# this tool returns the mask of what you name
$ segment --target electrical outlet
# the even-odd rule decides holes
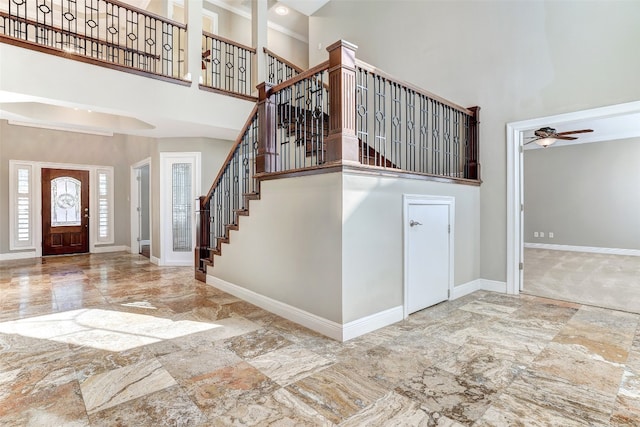
[[[549,238],[554,238],[554,232],[549,232],[548,234]]]
[[[543,232],[541,232],[539,233],[541,238],[544,238],[545,237],[545,233]]]
[[[539,237],[539,233],[538,232],[534,232],[533,234],[534,238],[535,238]]]

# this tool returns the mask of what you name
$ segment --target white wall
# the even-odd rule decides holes
[[[480,278],[480,188],[476,186],[460,185],[420,180],[364,175],[356,173],[344,173],[343,178],[343,227],[342,244],[343,319],[345,323],[403,304],[403,194],[442,195],[455,197],[454,285],[460,285]]]
[[[635,139],[549,147],[545,149],[526,150],[524,154],[524,242],[622,249],[640,249],[640,138]],[[545,237],[533,237],[533,231],[545,232]],[[549,232],[554,232],[554,238],[549,238]]]
[[[514,2],[498,1],[365,1],[333,0],[311,17],[309,24],[309,52],[311,66],[327,59],[325,47],[339,39],[345,39],[359,46],[357,57],[399,77],[464,106],[480,105],[480,161],[482,165],[481,210],[481,278],[506,281],[506,148],[505,125],[510,122],[638,100],[640,96],[640,55],[635,54],[640,36],[640,2],[608,1],[577,2],[545,1]]]
[[[207,269],[207,274],[337,323],[342,323],[341,265],[342,181],[340,173],[333,173],[261,182],[261,200],[249,202],[250,215],[239,219],[240,230],[230,233],[230,244],[222,244],[222,256],[214,256],[214,266]]]
[[[235,138],[254,106],[253,102],[200,90],[197,84],[189,87],[110,69],[14,46],[0,42],[0,101],[16,98],[36,102],[41,102],[70,107],[80,107],[106,113],[134,117],[143,121],[154,122],[161,120],[167,125],[166,132],[178,132],[178,136],[184,136],[185,122],[192,135],[229,139]],[[172,136],[172,134],[157,135],[150,131],[145,131],[144,135],[156,137]],[[180,122],[180,126],[171,127],[170,123]]]

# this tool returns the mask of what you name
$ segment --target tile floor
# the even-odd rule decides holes
[[[216,426],[221,425],[462,426],[640,426],[640,315],[527,296],[515,297],[481,291],[419,312],[404,321],[345,343],[335,342],[194,280],[191,269],[156,267],[140,256],[119,253],[0,263],[0,426]]]

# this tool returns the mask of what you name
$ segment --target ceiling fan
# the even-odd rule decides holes
[[[202,64],[201,66],[202,70],[206,70],[208,68],[207,67],[206,63],[211,62],[210,55],[211,57],[211,50],[209,49],[203,52],[202,53]]]
[[[539,145],[545,148],[553,144],[558,140],[574,140],[578,138],[570,135],[584,133],[593,132],[593,129],[586,129],[562,132],[557,132],[556,129],[549,127],[544,127],[534,131],[535,136],[527,137],[531,140],[526,142],[525,141],[524,145],[531,144],[529,143],[534,142]]]

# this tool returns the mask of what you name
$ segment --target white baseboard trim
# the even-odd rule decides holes
[[[472,281],[471,281],[454,287],[453,292],[450,299],[453,300],[464,296],[472,293],[478,290],[483,290],[502,293],[507,293],[507,287],[506,282],[497,281],[485,279],[477,279]]]
[[[338,341],[343,341],[342,325],[276,300],[207,274],[206,283],[264,309],[329,337]]]
[[[150,261],[152,264],[160,266],[160,259],[151,255],[150,256]]]
[[[403,307],[399,306],[352,321],[342,325],[290,305],[241,287],[211,275],[207,275],[206,283],[264,309],[338,341],[343,342],[397,322],[403,320]]]
[[[483,290],[502,293],[507,293],[507,286],[506,282],[490,280],[486,279],[478,279],[480,282],[480,289]]]
[[[450,299],[454,300],[474,292],[481,289],[481,279],[477,279],[460,285],[454,286]]]
[[[22,252],[12,252],[0,254],[0,261],[11,260],[27,259],[32,258],[36,258],[36,251],[24,251]]]
[[[118,245],[120,246],[97,246],[92,249],[91,253],[103,253],[118,252],[123,251],[130,252],[130,248],[128,246],[122,245]]]
[[[563,251],[594,253],[616,255],[636,256],[640,256],[640,250],[636,249],[627,249],[611,248],[595,247],[581,246],[563,245],[539,243],[527,243],[525,242],[523,247],[528,248],[543,249]]]
[[[346,323],[342,327],[342,341],[346,341],[400,321],[403,320],[403,306],[401,305]]]

